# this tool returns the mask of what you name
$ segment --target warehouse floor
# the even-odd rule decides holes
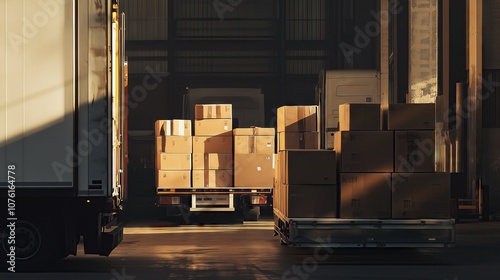
[[[394,279],[445,279],[452,280],[475,279],[498,279],[498,265],[500,265],[500,222],[464,223],[457,225],[457,247],[449,249],[363,249],[349,250],[345,249],[330,251],[323,249],[316,252],[312,249],[280,246],[277,237],[273,237],[272,221],[268,220],[234,225],[182,226],[170,226],[164,222],[142,220],[131,222],[125,230],[124,242],[115,249],[110,257],[85,256],[69,257],[50,267],[48,272],[42,273],[22,274],[0,273],[0,279],[30,279],[79,280],[87,279],[100,280],[209,279]]]

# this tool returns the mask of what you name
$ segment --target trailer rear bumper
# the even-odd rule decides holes
[[[280,236],[281,240],[289,246],[304,247],[324,247],[339,248],[343,247],[354,248],[372,247],[376,248],[389,247],[424,248],[447,248],[455,246],[455,221],[451,219],[421,219],[417,220],[373,219],[347,219],[325,218],[318,219],[310,218],[292,218],[286,217],[275,209],[274,213],[275,221],[274,225],[276,234]]]

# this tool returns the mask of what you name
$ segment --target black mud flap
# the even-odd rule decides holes
[[[110,254],[113,250],[115,248],[120,244],[123,239],[123,226],[120,224],[110,232],[106,232],[102,233],[100,255],[103,256],[109,256]]]

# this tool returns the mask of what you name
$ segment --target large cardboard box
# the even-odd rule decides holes
[[[172,135],[179,136],[190,136],[192,135],[192,131],[191,120],[172,120]]]
[[[320,184],[331,185],[336,184],[336,152],[332,150],[287,150],[279,152],[280,160],[279,158],[280,164],[281,183],[289,185],[322,185]]]
[[[237,135],[239,136],[234,136],[234,154],[248,154],[252,153],[261,154],[273,154],[275,150],[275,136],[241,136]]]
[[[299,132],[318,131],[317,118],[317,106],[283,106],[278,108],[277,117],[277,126],[278,132]]]
[[[156,139],[156,153],[192,153],[193,141],[192,136],[157,136]]]
[[[281,151],[291,149],[319,149],[319,132],[278,132],[278,151]]]
[[[434,103],[422,104],[413,103],[411,104],[389,104],[388,115],[388,130],[431,130],[435,129],[435,122],[436,116]]]
[[[233,169],[233,154],[208,153],[193,153],[193,170],[228,170]]]
[[[340,218],[372,219],[378,219],[391,218],[391,173],[340,173]]]
[[[170,136],[172,131],[172,125],[171,120],[158,120],[156,121],[155,122],[155,136]]]
[[[337,185],[282,185],[280,196],[281,195],[285,198],[281,201],[284,205],[280,206],[283,210],[284,214],[291,218],[337,218]]]
[[[395,152],[394,156],[395,168],[395,172],[400,173],[425,172],[435,172],[435,133],[433,130],[427,131],[423,130],[419,131],[395,131]]]
[[[222,187],[233,187],[233,181],[232,170],[193,170],[193,188],[201,188]]]
[[[401,219],[431,219],[450,218],[451,200],[450,173],[392,173],[392,187],[393,191],[392,198],[392,218]]]
[[[199,104],[195,105],[195,119],[197,120],[210,119],[232,119],[232,105],[230,104]]]
[[[232,119],[206,119],[202,120],[195,120],[195,136],[232,136]]]
[[[339,105],[339,131],[376,131],[381,129],[381,104],[351,104],[348,103]]]
[[[340,172],[366,172],[370,173],[377,172],[381,172],[385,173],[394,171],[393,131],[341,131],[334,134],[334,149],[337,153],[339,159],[338,163]]]
[[[189,153],[182,154],[166,153],[159,153],[161,154],[157,154],[157,169],[160,170],[190,170],[191,168],[191,154]]]
[[[219,136],[215,137],[197,136],[193,136],[193,153],[216,153],[229,154],[233,153],[233,140],[231,136],[228,137],[224,136],[223,137]]]
[[[157,188],[191,188],[191,170],[157,170]]]
[[[234,154],[234,187],[273,187],[274,163],[274,154],[269,155],[261,154]]]

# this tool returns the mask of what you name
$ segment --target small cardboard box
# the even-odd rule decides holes
[[[340,173],[340,218],[372,219],[378,219],[391,218],[391,173]]]
[[[319,132],[278,132],[278,151],[293,149],[319,149]]]
[[[282,185],[280,195],[286,198],[282,202],[281,208],[284,209],[284,214],[291,218],[337,218],[337,185]]]
[[[427,172],[435,172],[435,132],[432,130],[428,131],[423,130],[419,131],[395,131],[395,153],[394,157],[395,167],[395,172],[400,173]]]
[[[260,154],[273,154],[275,150],[275,136],[244,136],[234,135],[234,154],[249,154],[253,153]]]
[[[191,120],[172,120],[172,135],[179,136],[190,136],[192,135],[192,131]]]
[[[188,153],[183,154],[163,153],[159,153],[161,154],[157,154],[157,169],[160,170],[190,170],[191,168],[191,154],[186,154]]]
[[[339,160],[339,166],[340,172],[369,172],[367,173],[381,172],[385,173],[394,171],[393,131],[342,131],[334,133],[334,149],[337,153]]]
[[[193,143],[192,136],[157,136],[156,139],[156,153],[191,153],[192,151]]]
[[[422,104],[411,103],[413,104],[389,104],[388,115],[388,130],[431,130],[435,129],[436,115],[435,111],[436,109],[434,103],[425,104],[421,103]]]
[[[287,150],[279,152],[280,160],[279,158],[280,164],[281,183],[289,185],[332,185],[336,184],[336,152],[332,150]]]
[[[399,219],[448,219],[451,215],[451,178],[449,173],[392,173],[392,187],[393,191],[392,198],[392,218]]]
[[[233,187],[233,181],[232,170],[193,170],[193,188],[202,188],[223,187]]]
[[[234,154],[234,187],[273,187],[274,163],[274,154],[269,155],[261,154]]]
[[[277,126],[278,132],[318,132],[317,117],[317,106],[283,106],[278,108],[277,117]]]
[[[339,131],[377,131],[381,129],[381,123],[380,119],[381,115],[381,108],[380,104],[341,104],[339,107]]]
[[[214,153],[229,154],[233,153],[233,140],[231,136],[227,137],[225,136],[221,137],[219,136],[215,137],[197,136],[193,136],[193,153]]]
[[[157,188],[191,188],[191,170],[157,170]]]
[[[195,105],[195,119],[197,120],[210,119],[232,119],[232,105],[230,104],[199,104]]]
[[[209,153],[207,154],[201,153],[193,153],[193,170],[228,170],[233,169],[233,155],[231,154]]]
[[[157,120],[155,123],[155,136],[170,136],[172,131],[172,125],[171,120]]]
[[[232,119],[206,119],[202,120],[195,120],[195,136],[232,136]]]

